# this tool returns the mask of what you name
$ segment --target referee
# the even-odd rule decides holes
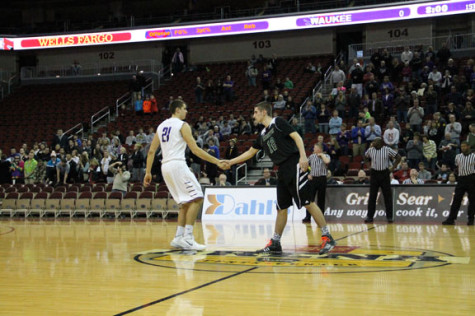
[[[464,194],[467,192],[469,201],[468,214],[468,220],[467,225],[474,226],[475,204],[475,153],[471,153],[471,149],[468,142],[465,141],[461,143],[462,153],[457,155],[455,159],[455,163],[458,168],[458,178],[450,211],[448,218],[441,224],[446,225],[454,225],[461,205]]]
[[[331,159],[329,155],[323,153],[323,149],[321,144],[317,143],[314,146],[314,150],[313,154],[309,156],[310,171],[309,180],[311,180],[312,191],[312,195],[315,199],[315,197],[318,192],[317,200],[317,204],[324,214],[325,210],[325,196],[327,184],[327,166],[330,162]],[[311,217],[310,213],[306,210],[306,216],[303,220],[304,223],[311,221]]]
[[[371,147],[366,151],[365,156],[371,160],[370,187],[370,191],[368,205],[368,215],[364,222],[367,223],[373,223],[373,219],[375,213],[377,196],[379,188],[381,188],[383,193],[386,211],[386,215],[388,223],[392,223],[394,221],[393,216],[393,210],[391,189],[390,182],[390,174],[393,170],[393,166],[397,166],[401,160],[401,156],[394,150],[387,146],[383,146],[383,142],[381,138],[377,136],[371,144]],[[392,159],[394,159],[393,165],[390,164]]]

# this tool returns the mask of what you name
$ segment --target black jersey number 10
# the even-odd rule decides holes
[[[275,153],[273,152],[277,151],[277,146],[275,141],[273,137],[272,137],[267,141],[267,145],[269,149],[270,154]]]

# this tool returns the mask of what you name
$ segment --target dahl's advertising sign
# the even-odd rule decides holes
[[[276,220],[276,187],[270,187],[211,187],[205,189],[205,196],[202,215],[203,220],[255,220],[259,221]],[[430,223],[439,224],[448,216],[453,195],[454,187],[443,185],[430,186],[426,185],[414,186],[409,185],[405,186],[396,186],[392,187],[394,217],[396,223]],[[366,216],[369,196],[369,186],[332,186],[327,188],[325,212],[325,218],[330,222],[350,222],[361,223]],[[384,199],[380,192],[377,201],[375,219],[385,221],[386,217]],[[305,209],[298,210],[294,207],[289,207],[288,221],[301,221],[305,215]],[[464,197],[459,215],[462,220],[466,220],[466,214],[468,199]]]
[[[277,214],[276,205],[276,187],[231,187],[225,188],[213,187],[205,188],[205,193],[202,216],[202,220],[275,220]],[[290,221],[301,220],[305,217],[305,209],[299,210],[291,206],[288,210],[289,215],[288,218]]]
[[[445,185],[431,186],[422,185],[420,186],[396,186],[392,188],[394,218],[396,223],[440,223],[448,216],[453,195],[454,187]],[[341,221],[350,222],[361,222],[367,215],[367,209],[369,194],[369,187],[365,186],[358,187],[352,186],[336,186],[327,188],[325,216],[328,221],[335,222]],[[386,219],[384,203],[384,198],[380,192],[377,201],[375,219]],[[468,200],[466,196],[463,201],[459,216],[465,220]]]

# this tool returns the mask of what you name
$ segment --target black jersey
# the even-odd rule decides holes
[[[271,122],[270,125],[262,130],[259,136],[255,141],[252,147],[256,149],[263,149],[273,162],[274,164],[279,165],[281,164],[291,157],[298,154],[298,149],[294,140],[289,135],[295,131],[293,127],[284,119],[280,117],[274,117]]]

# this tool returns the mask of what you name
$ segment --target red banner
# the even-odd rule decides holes
[[[67,46],[100,44],[104,44],[116,42],[121,42],[131,40],[131,32],[125,32],[123,33],[102,33],[79,35],[60,36],[54,37],[42,37],[30,39],[26,39],[21,41],[21,47],[24,48],[58,47]]]

